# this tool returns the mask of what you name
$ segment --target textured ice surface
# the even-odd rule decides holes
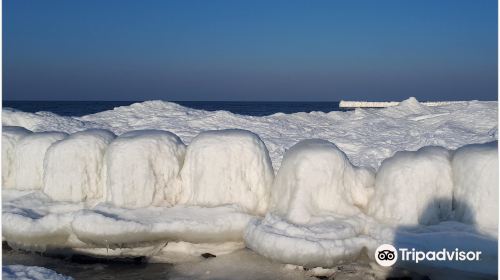
[[[31,133],[32,132],[22,127],[10,126],[4,126],[2,129],[2,187],[5,188],[15,187],[12,173],[13,167],[15,148],[19,140]]]
[[[452,193],[453,189],[452,172],[449,150],[439,147],[426,147],[414,152],[397,152],[394,156],[383,161],[376,175],[375,193],[370,201],[368,213],[382,222],[403,225],[434,224],[450,218],[452,207]]]
[[[74,278],[67,276],[61,275],[54,271],[46,268],[34,266],[12,265],[2,266],[2,279],[7,280],[71,280]]]
[[[54,200],[78,202],[88,200],[101,200],[105,191],[106,180],[104,166],[104,155],[110,142],[114,139],[115,135],[109,131],[97,129],[93,129],[75,133],[65,139],[53,144],[46,152],[44,164],[44,185],[43,192]]]
[[[498,209],[499,205],[498,196],[499,181],[498,162],[498,151],[497,142],[493,142],[489,144],[479,145],[468,145],[461,148],[456,151],[452,159],[454,188],[454,201],[456,218],[460,221],[494,229],[498,229]]]
[[[269,150],[273,165],[276,171],[280,164],[282,156],[286,150],[301,140],[316,138],[327,140],[337,145],[349,158],[354,165],[378,168],[381,161],[399,151],[405,150],[414,151],[424,146],[432,145],[455,149],[466,144],[490,142],[496,139],[498,107],[497,102],[469,101],[434,107],[429,107],[420,104],[413,97],[393,107],[380,109],[359,109],[345,112],[335,111],[327,113],[320,112],[285,114],[279,113],[265,117],[243,116],[224,111],[211,112],[187,108],[176,104],[163,101],[147,101],[77,118],[63,117],[46,112],[28,113],[3,109],[2,114],[2,125],[22,126],[33,131],[58,131],[73,132],[91,128],[101,128],[108,129],[119,135],[128,131],[140,129],[160,129],[170,131],[177,135],[187,144],[202,131],[235,128],[250,130],[260,136]]]
[[[106,155],[107,179],[107,195],[106,200],[119,207],[135,208],[153,205],[162,205],[171,206],[177,202],[180,191],[179,173],[184,159],[185,146],[177,136],[167,131],[151,130],[141,130],[126,133],[117,138],[108,148]]]
[[[181,171],[182,187],[182,193],[180,202],[188,205],[215,206],[226,204],[236,204],[249,213],[264,214],[267,209],[271,187],[274,176],[272,166],[267,149],[258,136],[248,131],[240,130],[205,131],[195,138],[187,148],[186,157]]]
[[[14,149],[13,166],[11,170],[13,178],[13,184],[15,188],[20,190],[27,189],[41,189],[43,185],[43,168],[45,155],[48,148],[55,142],[64,139],[67,135],[66,133],[58,132],[39,132],[30,134],[19,140]]]
[[[352,215],[360,213],[360,207],[365,207],[373,191],[374,175],[372,171],[352,166],[344,153],[333,144],[324,140],[305,140],[295,145],[286,152],[281,166],[277,174],[272,190],[270,211],[279,214],[294,223],[304,224],[309,222],[312,217],[331,214]]]

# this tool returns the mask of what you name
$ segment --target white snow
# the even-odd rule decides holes
[[[272,190],[270,211],[278,214],[293,223],[306,224],[315,216],[332,214],[349,215],[354,215],[361,212],[359,207],[365,208],[373,191],[374,175],[372,171],[352,166],[343,152],[330,142],[322,140],[303,140],[287,151],[276,177]]]
[[[146,256],[152,261],[193,260],[202,251],[226,254],[243,246],[242,240],[252,250],[277,262],[309,267],[320,266],[329,268],[339,263],[352,261],[365,253],[372,259],[375,248],[382,243],[425,250],[439,247],[483,250],[484,259],[476,263],[424,263],[411,269],[422,270],[442,267],[491,275],[497,273],[498,165],[497,144],[465,145],[496,141],[498,136],[497,102],[464,102],[428,107],[411,98],[393,107],[381,109],[358,109],[347,112],[279,114],[262,117],[241,116],[222,111],[210,112],[190,109],[171,103],[159,101],[144,102],[78,118],[62,117],[46,112],[33,114],[3,109],[3,125],[21,125],[37,133],[4,127],[2,159],[6,172],[2,178],[3,186],[16,189],[3,189],[2,227],[4,239],[15,247],[39,251],[69,247],[76,252],[107,257]],[[75,134],[64,140],[64,134],[45,131],[55,130],[75,133],[89,128],[107,129],[119,135],[115,140],[109,132],[88,131]],[[52,198],[36,189],[41,187],[45,171],[45,190]],[[159,129],[171,131],[152,131],[147,129]]]
[[[211,112],[187,108],[173,103],[162,101],[149,101],[116,108],[111,110],[81,117],[64,117],[45,112],[28,113],[7,109],[2,110],[2,124],[21,126],[33,131],[62,131],[70,133],[91,128],[100,128],[107,129],[119,135],[129,131],[143,129],[159,129],[169,131],[176,134],[187,144],[202,131],[235,128],[248,130],[257,134],[264,142],[269,150],[274,169],[278,170],[283,155],[286,150],[301,140],[318,138],[330,141],[344,151],[352,163],[357,166],[367,166],[377,169],[382,160],[391,156],[397,151],[414,151],[425,146],[442,146],[448,149],[456,149],[466,144],[490,142],[497,139],[496,133],[498,124],[498,102],[469,101],[440,106],[428,107],[411,98],[394,107],[379,109],[358,109],[346,112],[334,111],[327,113],[320,112],[285,114],[279,113],[264,117],[243,116],[224,111]],[[430,115],[435,117],[429,118],[422,118]]]
[[[7,280],[71,280],[74,278],[67,276],[65,276],[54,271],[46,268],[34,266],[14,265],[8,265],[6,266],[2,266],[2,279]]]
[[[453,196],[456,214],[456,219],[465,223],[475,224],[482,227],[498,229],[498,213],[499,209],[498,192],[499,185],[498,158],[498,145],[496,141],[491,143],[482,145],[467,145],[457,150],[454,155],[452,161],[453,171],[454,191]]]
[[[401,225],[423,225],[434,224],[450,218],[452,207],[452,194],[453,190],[452,171],[449,151],[440,147],[426,147],[414,152],[397,152],[394,156],[383,161],[376,175],[375,193],[369,204],[368,214],[385,223]]]
[[[44,158],[47,150],[54,142],[64,139],[67,135],[66,133],[58,132],[39,132],[30,134],[20,139],[15,147],[14,154],[13,167],[11,171],[13,178],[13,187],[20,190],[35,189],[41,189],[43,185]]]
[[[10,126],[6,126],[2,128],[2,188],[10,188],[14,187],[14,180],[12,174],[14,169],[13,165],[15,153],[15,147],[19,141],[21,139],[32,132],[22,127]]]
[[[107,181],[107,195],[106,200],[119,207],[135,208],[153,205],[173,205],[177,202],[180,190],[179,172],[182,166],[185,152],[185,146],[177,136],[167,131],[150,130],[134,131],[122,135],[113,141],[106,152]]]
[[[44,185],[43,192],[54,200],[78,202],[88,200],[98,200],[103,198],[106,180],[104,166],[104,154],[108,145],[115,137],[113,133],[105,130],[93,129],[75,133],[65,139],[53,144],[46,152],[44,164]]]
[[[180,202],[184,204],[206,206],[211,207],[226,204],[235,204],[241,206],[246,212],[263,215],[267,209],[274,173],[267,149],[258,136],[248,131],[240,130],[206,131],[197,136],[188,147],[184,164],[181,171],[182,189]]]

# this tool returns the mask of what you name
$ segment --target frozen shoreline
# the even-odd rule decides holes
[[[76,119],[56,116],[44,113],[33,114],[4,110],[4,124],[24,124],[36,133],[13,127],[5,128],[3,135],[4,149],[3,236],[12,246],[37,251],[71,248],[79,253],[111,257],[148,256],[157,261],[170,262],[177,253],[194,256],[204,252],[226,254],[246,246],[274,261],[312,267],[330,267],[339,262],[352,260],[367,248],[369,255],[380,243],[392,243],[399,246],[419,245],[423,249],[446,241],[447,248],[453,248],[465,237],[468,244],[482,247],[486,260],[462,269],[471,272],[494,273],[497,255],[490,244],[497,242],[496,230],[498,226],[491,212],[497,212],[498,159],[496,143],[466,146],[454,151],[453,145],[488,142],[497,139],[496,104],[474,102],[429,108],[410,98],[393,108],[343,112],[273,115],[282,121],[275,124],[265,117],[251,119],[254,128],[265,133],[263,139],[248,130],[219,130],[241,121],[244,117],[222,112],[194,111],[167,103],[147,102]],[[350,140],[350,153],[326,140],[306,140],[287,148],[288,137],[275,138],[279,130],[301,125],[304,121],[321,128],[314,138],[333,137],[340,142]],[[222,118],[208,124],[221,126],[218,130],[200,133],[186,144],[174,134],[157,130],[135,130],[159,126],[171,126],[184,133],[197,133],[200,123],[215,115]],[[384,149],[366,140],[381,141],[399,152],[387,159],[382,153],[363,154],[363,152]],[[428,147],[412,152],[411,147],[429,143],[446,148]],[[158,107],[153,118],[145,113],[143,106]],[[369,157],[369,165],[355,164],[353,157],[359,160]],[[328,124],[312,121],[320,115]],[[73,134],[48,132],[52,128]],[[119,120],[133,121],[127,126]],[[281,148],[285,154],[277,159]],[[281,145],[268,148],[273,142]],[[348,134],[336,134],[338,130]],[[292,134],[299,134],[298,128]]]

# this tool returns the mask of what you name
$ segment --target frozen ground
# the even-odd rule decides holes
[[[202,131],[235,128],[250,130],[260,136],[268,148],[275,170],[279,167],[284,151],[299,141],[305,139],[318,138],[335,143],[349,158],[354,165],[377,168],[382,160],[401,150],[416,150],[424,146],[434,145],[455,149],[466,144],[489,142],[497,138],[497,102],[483,102],[473,101],[433,107],[422,106],[417,100],[411,98],[394,107],[379,109],[358,109],[346,112],[337,111],[328,113],[318,112],[286,114],[277,114],[261,117],[243,116],[224,111],[211,112],[187,108],[176,104],[162,101],[149,101],[116,108],[112,110],[76,118],[63,117],[47,112],[41,112],[34,114],[4,109],[2,113],[2,124],[8,126],[21,126],[33,131],[55,131],[74,132],[90,128],[101,128],[108,129],[118,135],[132,130],[147,129],[161,129],[176,133],[186,145]]]
[[[316,267],[336,268],[341,263],[357,262],[364,256],[363,264],[369,267],[373,262],[373,253],[379,244],[387,243],[424,250],[444,248],[482,249],[484,257],[478,263],[425,263],[415,267],[403,264],[404,268],[423,271],[434,276],[447,269],[492,276],[497,274],[498,185],[497,102],[465,102],[433,107],[424,106],[414,99],[409,99],[396,106],[384,109],[360,109],[349,112],[278,114],[265,117],[247,117],[224,112],[210,112],[188,109],[171,103],[156,101],[141,103],[79,118],[62,117],[48,113],[31,114],[5,109],[3,113],[3,125],[20,125],[34,133],[9,127],[3,131],[3,138],[8,144],[3,152],[3,162],[8,173],[3,179],[2,214],[3,238],[13,247],[42,252],[75,253],[109,258],[122,257],[145,257],[151,262],[181,262],[176,269],[206,253],[218,255],[214,273],[225,273],[245,246],[268,259],[272,270],[287,263],[304,274],[303,265],[309,274],[334,273]],[[254,257],[241,259],[254,269],[263,258],[252,253]],[[194,270],[215,261],[198,262]],[[369,270],[371,274],[383,275],[388,271]],[[243,276],[241,265],[233,274]],[[366,270],[359,264],[355,273]]]

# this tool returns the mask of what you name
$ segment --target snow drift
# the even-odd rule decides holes
[[[15,152],[15,148],[20,139],[30,134],[32,132],[22,127],[12,126],[4,126],[2,129],[2,188],[10,188],[15,187],[14,184],[13,173],[14,167],[13,167]]]
[[[75,133],[65,139],[53,144],[46,152],[44,164],[44,185],[43,192],[54,200],[78,202],[88,200],[97,200],[102,199],[105,188],[105,184],[104,155],[109,144],[116,136],[109,131],[97,129],[93,129]]]
[[[371,199],[368,210],[369,215],[374,217],[384,223],[402,225],[434,224],[450,218],[452,207],[452,193],[453,189],[452,172],[449,150],[438,147],[426,147],[414,152],[408,151],[398,152],[392,157],[384,160],[376,176],[374,197]]]
[[[27,135],[18,141],[17,145],[15,145],[13,167],[11,171],[13,175],[13,187],[20,190],[35,189],[41,189],[43,185],[43,177],[44,171],[43,167],[46,150],[55,142],[64,139],[67,135],[66,133],[58,132],[40,132]]]
[[[182,190],[180,202],[189,205],[197,205],[211,207],[226,204],[237,204],[249,213],[264,215],[268,205],[270,190],[274,175],[267,148],[257,135],[245,130],[221,130],[204,132],[195,137],[187,149],[184,165],[181,171],[182,185]]]
[[[366,206],[372,192],[373,174],[370,170],[354,167],[349,161],[343,152],[330,142],[322,140],[306,140],[297,144],[286,152],[281,166],[276,176],[271,196],[270,213],[261,221],[256,219],[250,223],[245,234],[245,240],[248,247],[265,256],[281,262],[310,266],[323,266],[328,267],[340,261],[351,260],[358,256],[363,247],[371,239],[362,235],[365,217],[361,210]]]
[[[185,152],[185,146],[177,136],[167,131],[151,130],[140,130],[126,133],[121,135],[112,142],[106,153],[107,179],[107,195],[106,200],[119,207],[134,208],[144,207],[152,205],[163,205],[170,206],[176,203],[180,190],[180,183],[178,174],[182,166]]]
[[[456,151],[452,159],[454,190],[454,202],[456,219],[465,223],[474,224],[483,227],[498,229],[498,209],[499,205],[498,196],[499,177],[498,168],[498,145],[496,141],[488,144],[478,145],[468,145],[461,148]]]

